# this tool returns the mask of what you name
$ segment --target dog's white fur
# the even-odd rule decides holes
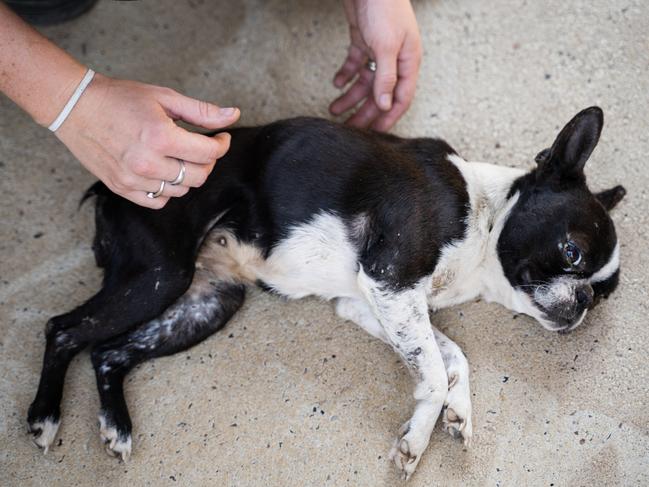
[[[617,271],[619,270],[620,264],[620,251],[619,242],[617,242],[612,255],[609,260],[599,271],[592,275],[588,282],[595,283],[607,280],[609,278]]]
[[[109,426],[103,414],[99,414],[98,418],[100,425],[100,439],[105,446],[107,453],[111,456],[119,456],[123,462],[127,462],[131,454],[132,440],[130,435],[121,439],[115,427]]]
[[[45,455],[48,453],[49,449],[55,438],[60,425],[60,420],[56,421],[49,417],[41,421],[34,423],[29,426],[30,431],[40,431],[40,435],[34,436],[32,440],[36,446],[43,449]]]

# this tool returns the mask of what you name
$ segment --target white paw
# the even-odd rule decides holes
[[[47,418],[43,420],[30,423],[28,426],[28,432],[32,434],[32,440],[35,445],[44,450],[44,454],[47,454],[50,446],[54,440],[60,425],[60,421],[55,421],[51,418]]]
[[[389,454],[389,459],[392,460],[400,471],[403,479],[408,480],[414,472],[429,442],[429,437],[410,429],[410,420],[400,428],[398,436],[393,445]]]
[[[131,436],[120,436],[116,428],[107,425],[104,416],[100,414],[99,418],[100,426],[100,438],[106,449],[107,453],[111,456],[120,458],[124,463],[128,460],[131,454]]]
[[[464,377],[457,373],[452,373],[449,377],[449,388],[442,417],[443,429],[456,439],[462,437],[465,445],[469,447],[472,436],[471,403],[468,377]]]

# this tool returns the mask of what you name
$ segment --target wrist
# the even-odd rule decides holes
[[[97,118],[105,109],[106,96],[111,86],[109,86],[111,79],[96,72],[93,78],[73,108],[64,122],[54,134],[57,138],[67,145],[69,141],[85,133],[87,128],[97,123]]]
[[[49,127],[62,111],[76,90],[86,73],[88,68],[76,62],[63,69],[61,69],[50,78],[47,86],[40,97],[40,104],[25,107],[26,111],[30,114],[35,122],[44,127]]]

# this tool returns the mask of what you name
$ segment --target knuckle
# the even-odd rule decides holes
[[[141,159],[136,159],[132,161],[129,165],[129,167],[135,174],[146,177],[151,175],[152,170],[153,166],[150,162],[143,158],[139,158]]]
[[[158,92],[161,96],[168,97],[173,97],[178,95],[177,91],[171,88],[167,87],[158,87]]]
[[[211,171],[213,166],[209,164],[209,167],[207,167],[201,168],[197,175],[196,179],[195,186],[196,187],[202,186],[207,180]]]
[[[360,87],[365,89],[371,87],[373,83],[373,73],[369,72],[365,73],[364,71],[360,77],[359,77],[357,82]]]
[[[116,193],[119,194],[126,192],[126,187],[122,184],[120,179],[117,177],[113,177],[106,181],[106,183],[111,190]]]
[[[396,72],[385,72],[377,76],[377,81],[382,84],[392,86],[396,84],[398,78]]]
[[[160,209],[164,207],[168,200],[168,197],[161,196],[161,197],[153,199],[147,199],[144,205],[145,206],[151,209]]]
[[[213,110],[211,104],[205,101],[201,100],[197,100],[198,106],[199,115],[204,119],[210,118],[211,115]]]
[[[140,149],[136,146],[131,146],[126,148],[119,159],[125,165],[130,167],[130,165],[139,159],[138,154]]]
[[[229,133],[223,133],[219,139],[216,148],[217,153],[215,159],[222,157],[226,154],[230,147],[231,141],[231,137]]]
[[[134,189],[135,185],[135,178],[128,174],[120,174],[117,179],[118,182],[123,189],[121,190],[126,191]]]
[[[209,165],[213,163],[225,153],[222,148],[222,144],[217,140],[213,139],[210,144],[206,157],[206,161]]]
[[[160,151],[165,151],[168,147],[170,138],[167,124],[161,122],[152,124],[142,129],[140,140],[141,140],[142,144],[155,150]]]
[[[204,171],[203,170],[197,179],[197,186],[202,186],[206,181],[208,177],[209,173],[208,173]]]
[[[401,41],[400,37],[396,34],[392,33],[378,37],[373,43],[372,47],[375,53],[380,54],[378,53],[388,56],[397,54],[401,45]]]

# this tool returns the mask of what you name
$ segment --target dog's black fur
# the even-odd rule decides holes
[[[244,291],[241,285],[220,283],[217,290],[224,308],[199,332],[145,353],[132,353],[131,359],[117,367],[112,364],[109,378],[99,370],[110,361],[111,351],[125,344],[127,332],[158,317],[191,286],[197,252],[213,221],[224,212],[217,225],[231,230],[240,241],[261,247],[266,255],[291,226],[306,221],[319,211],[331,211],[348,218],[362,212],[370,215],[371,227],[357,244],[362,249],[360,263],[374,276],[395,288],[407,286],[434,269],[439,250],[447,243],[464,235],[468,196],[460,172],[445,158],[455,151],[444,141],[433,139],[406,139],[346,127],[319,119],[299,118],[254,128],[232,129],[231,147],[225,157],[219,161],[205,184],[181,198],[173,198],[162,210],[147,210],[113,194],[101,183],[96,183],[85,196],[96,195],[96,235],[93,246],[97,264],[106,271],[101,291],[78,309],[51,319],[46,326],[47,343],[39,391],[29,411],[30,425],[48,417],[57,422],[66,368],[75,354],[89,345],[95,345],[92,355],[102,399],[102,410],[109,411],[122,433],[130,432],[131,426],[121,390],[122,377],[137,363],[158,356],[174,353],[193,345],[223,326],[243,302]],[[396,239],[406,243],[396,260],[392,251]],[[110,394],[104,393],[103,384],[111,382]],[[378,269],[389,268],[395,271],[379,275]]]
[[[130,438],[131,424],[122,389],[123,378],[138,362],[181,351],[199,342],[222,327],[243,303],[245,291],[243,283],[205,277],[196,272],[195,263],[203,240],[214,227],[229,229],[239,242],[253,244],[267,257],[291,228],[324,211],[338,215],[349,225],[359,213],[367,216],[368,225],[353,243],[358,252],[358,263],[371,278],[393,291],[404,289],[433,272],[445,244],[464,238],[470,205],[466,183],[459,170],[447,158],[456,152],[445,142],[437,139],[406,139],[346,127],[318,119],[300,118],[259,127],[233,129],[230,152],[218,162],[206,183],[183,197],[173,199],[161,210],[147,210],[113,194],[101,183],[94,184],[86,196],[96,195],[96,235],[93,247],[97,263],[105,271],[102,289],[87,302],[68,313],[52,318],[46,326],[46,347],[40,385],[27,419],[37,440],[45,420],[58,424],[65,372],[73,356],[87,346],[93,346],[92,359],[96,372],[104,422],[117,431],[118,439]],[[554,174],[541,163],[539,169],[515,183],[522,196],[513,213],[528,221],[524,208],[529,203],[561,207],[589,194],[589,211],[603,215],[621,199],[624,190],[619,187],[597,195],[603,206],[594,199],[579,176],[566,188],[566,180],[555,181],[550,175],[540,183],[540,174]],[[527,233],[523,242],[513,219],[499,245],[505,271],[512,284],[538,279],[529,263],[537,249]],[[617,273],[612,280],[597,285],[595,295],[610,293],[617,283]],[[529,258],[524,270],[509,250],[521,247]],[[185,294],[193,281],[205,280],[199,295]],[[615,239],[615,233],[607,226],[601,235]],[[599,255],[607,255],[611,242],[606,240]],[[204,312],[192,315],[198,305]],[[542,159],[553,160],[550,151]]]

